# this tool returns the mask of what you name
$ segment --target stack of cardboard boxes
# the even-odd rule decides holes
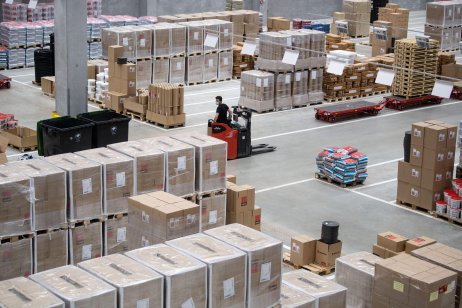
[[[267,23],[268,31],[273,32],[275,32],[285,30],[290,30],[291,28],[291,24],[290,20],[283,17],[269,17],[267,21]]]
[[[227,190],[226,213],[226,224],[238,223],[257,230],[261,230],[261,208],[255,205],[255,188],[249,185],[237,185],[227,181]]]
[[[431,245],[435,244],[437,242],[435,240],[425,236],[422,236],[410,239],[396,233],[389,231],[385,232],[377,234],[377,244],[373,244],[373,254],[380,257],[384,259],[390,258],[402,253],[411,253],[411,251]]]
[[[439,48],[444,51],[457,50],[459,49],[459,42],[461,41],[462,21],[462,3],[459,1],[447,1],[445,2],[431,2],[427,4],[425,31],[425,35],[427,35],[431,38],[439,42]]]
[[[388,54],[391,50],[393,46],[392,30],[393,23],[386,21],[378,20],[373,23],[374,27],[374,32],[370,34],[370,42],[372,46],[372,57]]]
[[[343,0],[343,10],[342,10],[345,14],[345,18],[348,22],[348,35],[351,37],[361,37],[368,36],[370,31],[371,2],[368,0]]]
[[[290,262],[297,266],[316,265],[326,268],[334,268],[336,259],[341,255],[342,241],[332,244],[326,244],[320,240],[316,240],[308,235],[299,235],[291,238],[291,244]]]
[[[147,120],[167,127],[174,126],[181,126],[185,124],[184,101],[184,86],[177,84],[151,84],[149,88],[149,97],[146,118]]]
[[[457,73],[456,69],[460,66],[458,66],[456,64],[455,54],[451,52],[438,52],[438,63],[437,74],[440,75],[457,78],[456,75]],[[443,72],[443,66],[447,69]]]
[[[406,204],[429,211],[434,211],[436,201],[443,199],[443,192],[446,188],[450,188],[453,176],[454,164],[454,159],[457,135],[457,126],[437,121],[417,122],[412,125],[410,157],[410,162],[400,161],[398,167],[398,191],[397,198],[398,202]]]
[[[345,13],[343,12],[333,12],[333,21],[331,25],[330,33],[336,35],[338,35],[342,37],[347,37],[348,35],[348,33],[340,33],[337,28],[336,23],[338,21],[345,21],[346,17]]]
[[[379,16],[378,20],[381,21],[391,22],[391,28],[390,37],[396,40],[400,39],[407,38],[408,27],[409,19],[409,9],[401,8],[399,4],[391,3],[387,3],[385,7],[379,8]]]
[[[355,52],[355,46],[354,42],[347,40],[342,39],[342,35],[332,34],[332,33],[326,35],[326,51],[328,52],[334,50],[343,50]]]
[[[250,70],[253,70],[254,68],[255,57],[250,55],[243,55],[241,54],[243,46],[243,42],[241,42],[236,43],[238,44],[233,46],[233,70],[232,74],[233,78],[240,78],[242,72]]]

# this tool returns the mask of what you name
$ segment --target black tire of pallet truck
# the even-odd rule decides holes
[[[11,88],[11,83],[10,82],[6,82],[6,88],[9,89]]]
[[[337,119],[333,116],[331,117],[329,117],[328,120],[330,123],[334,123],[336,120]]]
[[[377,116],[379,112],[379,110],[375,109],[370,112],[372,116]]]
[[[400,105],[397,105],[397,109],[400,111],[403,111],[404,110],[404,106],[402,104],[398,104]]]
[[[320,119],[320,116],[317,111],[315,114],[315,119],[318,120]]]

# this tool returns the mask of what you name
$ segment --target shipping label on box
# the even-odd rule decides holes
[[[433,125],[432,126],[426,127],[425,126],[424,147],[426,148],[434,150],[438,150],[446,147],[447,141],[447,128],[441,126]],[[412,141],[412,136],[411,138],[411,143]]]
[[[422,166],[423,160],[423,150],[424,150],[423,146],[419,146],[417,145],[411,144],[410,155],[410,164],[416,166]]]
[[[291,248],[290,261],[294,264],[300,266],[310,264],[315,261],[316,251],[316,240],[306,235],[302,235],[298,236],[292,237],[291,242]]]
[[[401,252],[405,250],[405,244],[408,239],[398,234],[389,231],[387,232],[379,233],[377,236],[377,243],[378,245],[395,252]]]
[[[410,253],[411,251],[425,247],[433,244],[436,243],[436,240],[423,236],[408,240],[406,243],[406,250],[405,248],[406,253]]]
[[[411,135],[411,144],[418,146],[423,146],[424,144],[425,130],[426,127],[431,127],[429,126],[433,125],[425,122],[420,122],[412,124]]]
[[[316,244],[316,252],[315,263],[321,265],[321,266],[330,267],[335,265],[335,261],[341,254],[342,242],[340,241],[334,244],[326,244],[319,240],[318,240]]]

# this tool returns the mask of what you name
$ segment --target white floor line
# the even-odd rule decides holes
[[[12,78],[12,80],[11,78],[12,82],[15,82],[23,85],[34,89],[37,90],[41,91],[41,88],[35,86],[22,82],[16,80]]]
[[[324,125],[316,127],[288,132],[267,136],[257,138],[253,138],[252,141],[256,141],[266,139],[280,137],[295,134],[307,132],[321,129],[330,127],[334,127],[344,125],[366,121],[375,120],[378,118],[400,115],[407,113],[430,109],[435,108],[439,108],[443,107],[462,103],[462,101],[457,101],[453,102],[445,103],[444,104],[418,108],[402,111],[398,111],[387,114],[377,116],[373,117],[368,117],[355,120],[341,122],[339,123]],[[274,113],[267,113],[270,114],[276,114]]]
[[[185,93],[185,97],[187,97],[191,96],[207,94],[212,93],[217,93],[227,91],[238,90],[241,88],[239,87],[235,87],[237,88],[222,89],[209,91],[205,91],[196,93]]]
[[[285,184],[258,190],[255,192],[256,194],[269,191],[278,189],[303,183],[315,180],[314,178],[310,178],[308,179],[302,180]]]
[[[369,165],[368,164],[367,168],[372,168],[380,166],[394,162],[396,162],[403,159],[403,157],[400,158],[391,160],[375,164]]]
[[[355,191],[367,188],[378,186],[380,185],[389,183],[397,181],[397,178],[393,178],[395,179],[392,179],[375,183],[368,185],[359,186],[359,187],[351,189],[351,190]]]
[[[26,75],[22,75],[8,76],[11,78],[22,77],[33,76],[36,74],[24,74]]]

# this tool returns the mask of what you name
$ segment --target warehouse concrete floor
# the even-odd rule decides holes
[[[267,143],[278,147],[276,152],[228,162],[229,173],[237,175],[239,184],[249,184],[255,186],[257,191],[256,203],[263,209],[263,230],[289,244],[291,236],[304,233],[319,238],[322,220],[337,220],[340,224],[340,238],[344,244],[344,254],[362,250],[370,251],[376,240],[376,233],[391,230],[409,237],[426,235],[446,244],[462,248],[462,228],[430,216],[425,213],[411,211],[395,204],[396,192],[397,161],[403,157],[402,143],[405,131],[410,129],[412,123],[425,120],[435,119],[458,125],[461,119],[462,101],[446,100],[441,105],[417,108],[400,112],[386,109],[375,117],[362,117],[331,124],[314,120],[314,106],[286,111],[253,115],[253,143]],[[239,95],[239,80],[220,83],[194,86],[186,88],[185,107],[187,122],[185,128],[167,130],[134,120],[130,124],[130,140],[155,136],[168,135],[186,131],[206,132],[206,121],[215,114],[214,96],[219,95],[224,97],[225,103],[231,106],[237,104]],[[341,146],[353,145],[369,157],[369,177],[363,186],[345,189],[314,179],[316,169],[315,156],[326,146]],[[41,94],[40,89],[32,84],[33,68],[1,72],[14,78],[11,90],[0,90],[0,112],[13,113],[23,126],[35,127],[37,120],[49,118],[54,108],[54,100]],[[9,149],[10,160],[19,158],[14,150]],[[366,100],[378,102],[383,97],[371,97]],[[93,105],[89,105],[89,110],[97,110]]]

